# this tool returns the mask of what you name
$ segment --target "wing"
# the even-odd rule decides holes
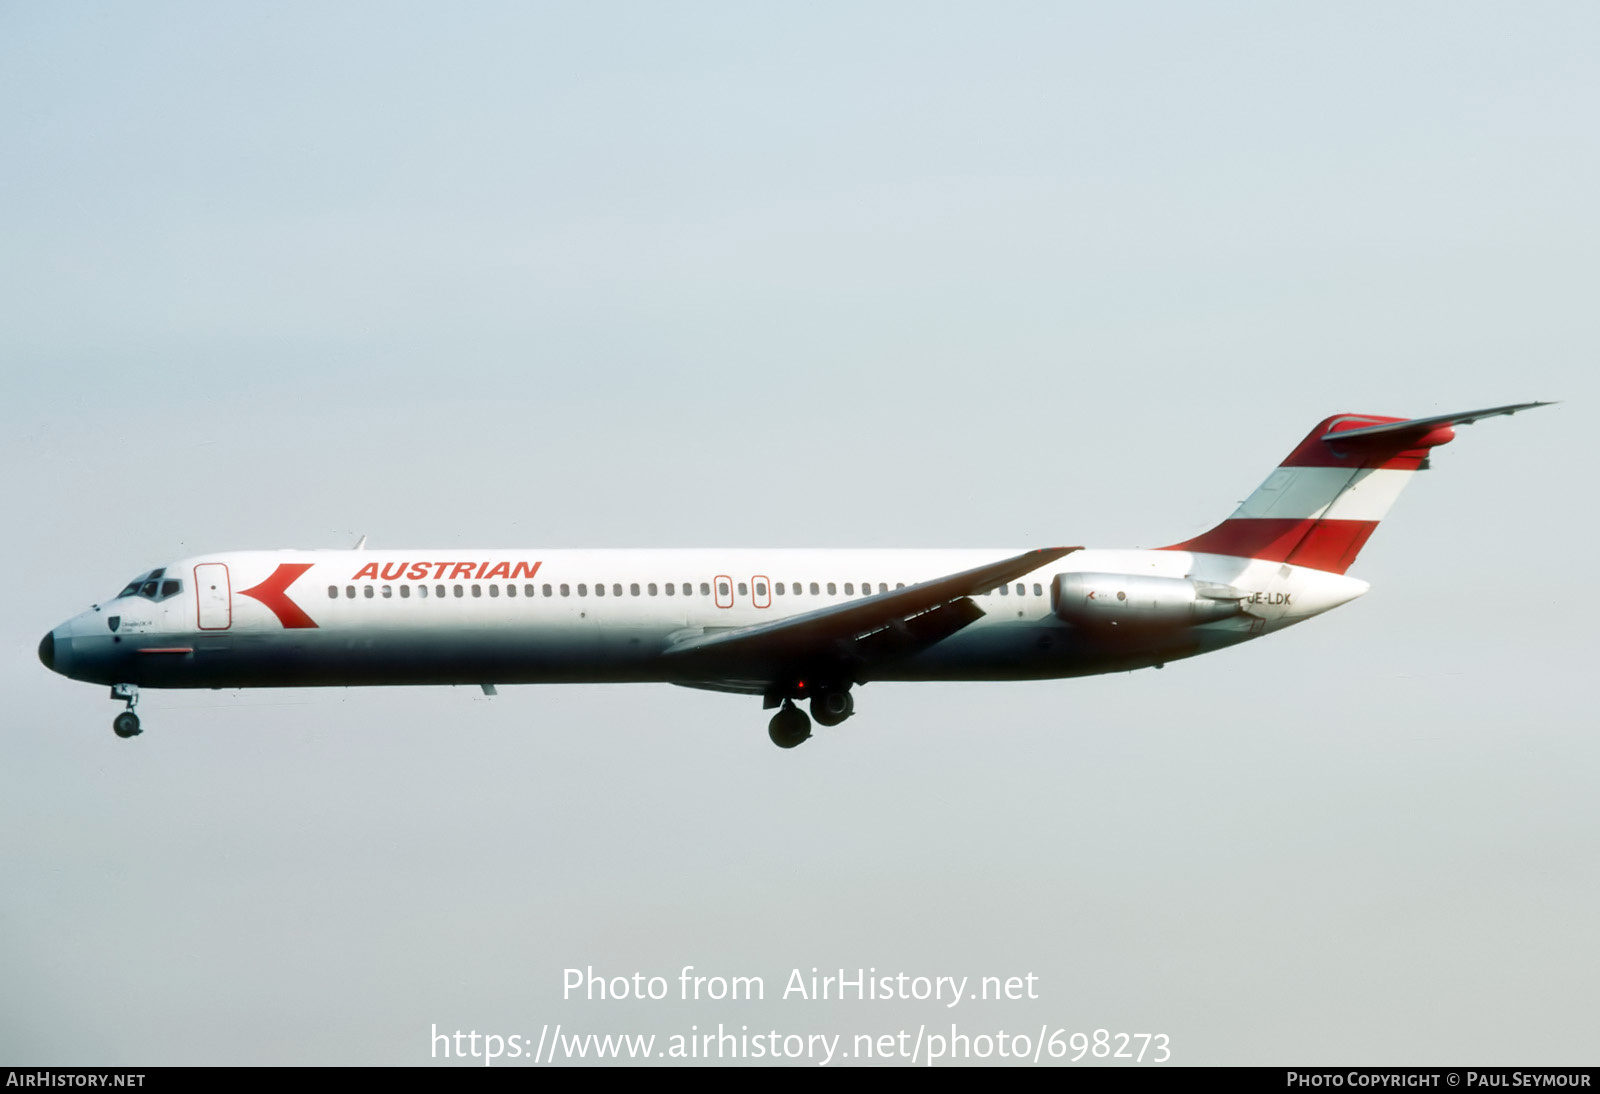
[[[947,576],[763,624],[687,636],[662,652],[677,676],[694,680],[776,679],[788,673],[836,669],[858,680],[870,662],[912,654],[959,631],[986,614],[970,597],[1027,574],[1081,548],[1067,547],[1037,550]]]

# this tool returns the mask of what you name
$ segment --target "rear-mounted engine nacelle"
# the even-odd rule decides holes
[[[1181,578],[1098,573],[1068,573],[1056,575],[1051,584],[1051,605],[1058,618],[1075,625],[1093,628],[1127,628],[1150,629],[1176,628],[1216,620],[1243,613],[1240,601],[1246,594],[1230,586]]]

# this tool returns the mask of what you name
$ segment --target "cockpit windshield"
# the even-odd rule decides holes
[[[180,579],[165,578],[165,567],[152,570],[135,578],[118,594],[118,598],[136,596],[155,601],[165,600],[180,593],[182,589],[182,583]]]

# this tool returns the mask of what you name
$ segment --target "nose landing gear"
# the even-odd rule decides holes
[[[113,722],[113,730],[118,737],[125,739],[134,737],[142,733],[140,720],[134,710],[139,698],[138,686],[131,684],[116,684],[111,687],[111,699],[126,700],[127,707],[125,711],[117,715]]]

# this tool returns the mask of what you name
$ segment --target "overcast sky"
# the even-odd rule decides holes
[[[424,1063],[431,1030],[681,1033],[723,1024],[779,1033],[1107,1029],[1167,1033],[1176,1063],[1594,1063],[1599,1037],[1600,806],[1595,793],[1592,429],[1600,301],[1600,10],[1591,4],[13,4],[0,8],[0,567],[8,577],[0,783],[0,1064]],[[145,569],[206,551],[259,547],[554,546],[1155,546],[1191,536],[1227,514],[1322,416],[1340,411],[1417,416],[1534,399],[1563,405],[1465,428],[1401,500],[1351,572],[1374,587],[1353,605],[1267,640],[1155,671],[1057,683],[869,685],[852,720],[787,753],[770,746],[758,700],[650,686],[145,693],[141,739],[116,740],[104,690],[48,674],[34,656],[40,635]],[[967,1005],[779,1000],[790,969],[1037,978],[1038,1000]],[[764,976],[768,999],[752,1004],[563,1002],[564,968]]]

